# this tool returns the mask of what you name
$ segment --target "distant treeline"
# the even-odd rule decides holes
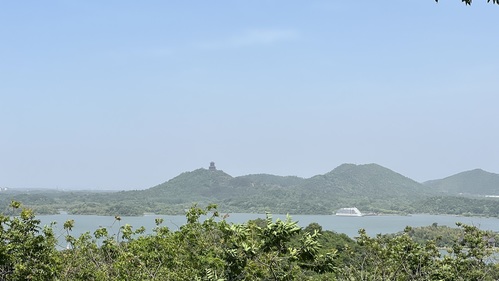
[[[64,192],[55,190],[22,192],[13,190],[3,191],[0,200],[0,209],[5,213],[10,212],[8,206],[12,200],[20,201],[41,214],[54,214],[62,210],[71,214],[128,215],[141,215],[145,213],[168,214],[181,214],[194,203],[205,206],[215,202],[219,204],[219,209],[224,212],[316,214],[334,214],[337,209],[344,207],[356,207],[366,213],[395,214],[423,213],[480,216],[499,216],[499,199],[471,193],[475,190],[485,194],[494,194],[499,184],[499,175],[477,170],[466,172],[444,179],[421,184],[381,166],[374,164],[362,165],[344,164],[328,173],[305,179],[297,177],[285,177],[263,174],[233,177],[219,170],[200,169],[182,174],[162,184],[145,190],[109,192],[73,191]],[[467,196],[460,195],[466,190]]]

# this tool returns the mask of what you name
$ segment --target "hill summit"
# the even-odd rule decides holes
[[[473,169],[475,170],[466,171],[447,177],[443,179],[428,181],[423,184],[430,187],[436,191],[455,195],[459,194],[482,195],[499,195],[499,175],[485,171],[481,169]]]

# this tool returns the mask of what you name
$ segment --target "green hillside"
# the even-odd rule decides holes
[[[136,191],[146,198],[154,198],[163,202],[180,205],[184,207],[188,207],[194,203],[205,205],[212,203],[218,203],[222,211],[233,212],[250,212],[281,211],[285,211],[286,207],[281,208],[281,203],[290,197],[292,187],[304,180],[297,177],[285,177],[263,174],[233,177],[219,170],[197,169],[195,171],[184,173],[164,183],[149,189],[142,191]]]
[[[351,164],[344,164],[323,175],[318,175],[308,179],[296,189],[304,199],[321,203],[326,206],[330,206],[334,209],[351,206],[355,206],[359,208],[364,212],[391,212],[395,211],[410,212],[414,210],[406,208],[408,203],[423,197],[430,193],[430,189],[420,184],[391,170],[376,164],[357,165]]]
[[[195,204],[206,206],[213,203],[217,204],[222,212],[258,213],[323,214],[333,214],[338,209],[344,207],[358,207],[362,212],[385,213],[437,213],[498,216],[499,212],[495,199],[488,200],[471,197],[464,202],[462,197],[455,195],[460,193],[489,194],[498,194],[497,189],[498,175],[478,170],[463,173],[441,180],[421,184],[389,169],[376,164],[355,165],[351,164],[343,164],[328,173],[307,178],[258,174],[234,177],[220,170],[200,169],[183,173],[163,183],[145,190],[110,192],[73,191],[69,192],[52,191],[45,193],[7,192],[0,199],[0,208],[8,213],[10,200],[21,201],[39,213],[57,213],[59,209],[74,214],[127,215],[140,215],[144,213],[169,214],[180,214]]]
[[[460,194],[479,195],[499,195],[499,174],[490,173],[480,169],[474,169],[476,170],[467,171],[438,180],[434,180],[426,182],[424,184],[436,191],[442,192],[454,195]]]
[[[335,185],[338,191],[347,196],[362,196],[372,198],[401,197],[406,197],[418,196],[429,193],[429,189],[417,182],[382,166],[375,164],[358,165],[348,164],[344,164],[324,175],[327,180]]]
[[[271,186],[275,186],[286,187],[299,185],[305,181],[304,179],[299,177],[293,176],[279,176],[267,174],[251,174],[253,175],[240,176],[235,178],[235,183],[233,184],[238,184],[239,182],[249,184],[247,183],[256,184],[261,184]]]
[[[410,179],[388,169],[375,164],[361,165],[345,164],[324,175],[318,175],[308,179],[289,176],[285,177],[265,174],[249,175],[237,177],[232,177],[224,172],[204,169],[200,169],[182,174],[160,185],[144,191],[137,191],[135,197],[154,198],[153,201],[186,206],[195,202],[201,204],[218,203],[222,211],[239,212],[305,213],[312,214],[332,214],[339,208],[347,206],[356,206],[365,211],[379,212],[410,211],[404,207],[408,201],[419,198],[428,193],[428,188]],[[121,195],[126,196],[127,192]]]
[[[179,198],[188,198],[193,201],[211,199],[219,199],[225,197],[228,192],[227,188],[230,187],[233,177],[219,170],[213,171],[201,168],[190,172],[185,172],[174,178],[168,181],[143,192],[148,193],[157,193],[157,195],[163,195],[167,196],[165,199],[177,200]]]

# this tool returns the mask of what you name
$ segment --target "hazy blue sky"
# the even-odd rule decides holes
[[[234,176],[261,173],[307,177],[327,172],[343,163],[377,163],[418,181],[441,178],[463,171],[478,168],[499,174],[499,6],[476,0],[470,8],[456,0],[442,0],[437,5],[433,0],[337,1],[122,1],[4,1],[0,2],[0,186],[15,187],[128,189],[144,189],[163,182],[183,172],[207,166],[213,160],[219,168]]]

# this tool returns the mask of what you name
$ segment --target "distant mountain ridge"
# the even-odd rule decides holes
[[[392,210],[386,206],[410,201],[431,193],[431,189],[417,182],[391,170],[376,164],[357,165],[353,164],[343,164],[328,173],[311,177],[306,179],[294,176],[280,176],[265,174],[257,174],[233,177],[219,170],[199,169],[181,174],[173,179],[144,191],[144,194],[150,194],[149,198],[163,198],[162,201],[177,204],[191,204],[195,202],[202,204],[211,203],[218,203],[222,209],[239,212],[263,212],[267,211],[285,213],[333,213],[339,208],[347,206],[363,207],[363,210],[388,212]]]
[[[424,183],[426,186],[430,187],[436,191],[455,195],[458,194],[483,195],[499,195],[499,174],[492,173],[479,169],[462,172],[442,179],[428,181]]]
[[[13,197],[0,197],[0,204],[6,210],[11,200],[18,200],[40,212],[55,213],[62,209],[73,214],[130,215],[140,215],[144,213],[169,214],[181,214],[195,203],[204,206],[214,203],[218,205],[220,211],[230,213],[248,213],[333,214],[341,207],[358,207],[362,212],[383,213],[424,213],[473,214],[499,216],[499,205],[496,198],[485,198],[485,195],[499,195],[499,175],[483,171],[478,169],[461,173],[439,180],[430,181],[422,184],[378,164],[342,164],[329,172],[308,178],[262,174],[255,174],[234,177],[213,167],[207,169],[203,168],[183,173],[163,183],[145,190],[141,190],[100,193],[88,191],[76,192],[59,192],[30,194],[17,192]]]

